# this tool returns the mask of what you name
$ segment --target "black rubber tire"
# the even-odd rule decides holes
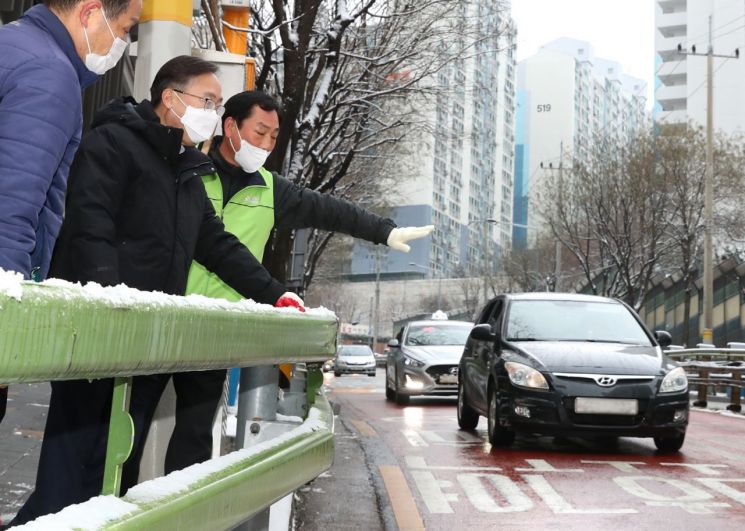
[[[492,388],[489,393],[488,422],[488,438],[492,447],[502,447],[511,445],[515,438],[515,432],[504,428],[500,425],[498,415],[498,406],[497,402],[496,391]]]
[[[336,377],[340,377],[341,375],[341,373],[336,371],[334,371],[334,376]]]
[[[385,392],[387,402],[388,401],[393,401],[395,398],[395,393],[386,383],[386,387]]]
[[[665,453],[674,453],[679,451],[682,447],[684,443],[685,439],[685,433],[677,435],[668,437],[655,437],[654,440],[655,445],[660,452]]]
[[[395,387],[394,388],[394,397],[396,404],[401,405],[408,405],[410,401],[410,397],[404,394],[399,391],[399,381],[398,374],[396,371],[396,375],[394,383]]]
[[[479,414],[469,406],[465,401],[465,396],[462,383],[459,380],[458,389],[457,418],[460,429],[468,431],[472,431],[476,429],[479,421]]]

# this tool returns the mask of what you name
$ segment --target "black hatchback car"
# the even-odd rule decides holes
[[[489,441],[495,446],[511,444],[517,432],[560,435],[652,437],[660,451],[677,451],[683,446],[688,421],[689,405],[688,382],[684,370],[664,355],[662,349],[670,343],[670,335],[665,331],[650,333],[631,308],[618,300],[586,295],[542,293],[504,295],[491,300],[483,310],[469,336],[459,366],[458,400],[457,411],[459,426],[466,430],[474,430],[481,415],[487,417]]]

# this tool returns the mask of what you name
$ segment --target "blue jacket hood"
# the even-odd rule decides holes
[[[95,82],[100,77],[88,69],[77,53],[72,39],[67,29],[62,23],[59,18],[44,5],[37,5],[26,11],[22,18],[50,34],[60,48],[70,61],[78,76],[82,91],[84,90]]]

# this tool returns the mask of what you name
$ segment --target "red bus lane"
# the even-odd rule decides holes
[[[406,484],[402,493],[393,480],[384,482],[395,513],[397,499],[412,497],[424,529],[464,529],[466,525],[481,529],[568,528],[606,529],[615,528],[662,529],[745,529],[745,450],[745,417],[693,410],[685,445],[679,454],[659,454],[650,439],[587,440],[568,438],[519,436],[511,447],[492,449],[487,440],[483,417],[475,433],[458,430],[454,400],[417,398],[405,407],[386,402],[382,394],[371,386],[367,389],[337,387],[331,397],[342,404],[342,418],[349,421],[362,439],[377,439],[389,449],[392,463],[377,463],[383,476],[399,469]],[[399,528],[404,527],[396,513]]]

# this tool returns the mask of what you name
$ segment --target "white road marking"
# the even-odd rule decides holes
[[[451,514],[454,512],[450,502],[458,502],[458,494],[442,492],[446,489],[452,488],[453,482],[444,480],[437,480],[431,472],[415,470],[411,472],[422,498],[430,512],[434,514]]]
[[[581,463],[592,464],[605,464],[617,469],[622,472],[628,472],[635,473],[640,471],[636,467],[636,465],[647,465],[643,462],[629,461],[620,461],[598,460],[581,460]]]
[[[412,447],[428,447],[428,444],[421,436],[417,431],[409,429],[401,430],[404,436]]]
[[[721,475],[721,472],[711,469],[716,468],[729,468],[729,465],[723,464],[700,464],[678,463],[661,463],[660,462],[661,466],[666,466],[670,467],[675,466],[691,468],[697,472],[708,475]]]
[[[524,479],[551,510],[556,514],[635,514],[639,511],[629,508],[591,508],[583,509],[575,508],[554,489],[543,475],[522,475]]]
[[[515,468],[515,472],[548,472],[571,473],[581,473],[586,472],[582,469],[558,469],[554,467],[545,460],[541,459],[526,459],[525,461],[531,465],[531,468]]]
[[[683,480],[650,476],[618,476],[612,480],[627,492],[633,495],[648,501],[681,502],[698,502],[711,499],[712,495]],[[672,497],[664,494],[656,493],[641,485],[641,482],[647,482],[661,484],[666,484],[681,491],[684,495]]]
[[[677,507],[691,514],[711,514],[715,509],[731,507],[728,503],[707,502],[713,498],[711,494],[685,481],[677,479],[648,476],[633,476],[631,477],[617,477],[612,479],[627,492],[645,500],[645,505],[657,507]],[[641,481],[650,482],[655,482],[659,484],[665,484],[681,491],[684,495],[674,497],[654,492],[641,485]]]
[[[478,511],[488,513],[507,513],[528,511],[533,508],[533,501],[521,491],[518,485],[509,478],[498,474],[458,474],[458,480],[472,504]],[[498,504],[486,489],[483,483],[484,479],[490,482],[504,498],[507,503],[503,506]]]
[[[745,479],[739,478],[735,479],[713,478],[697,478],[697,480],[713,490],[741,504],[745,505],[745,492],[742,491],[729,486],[725,483],[734,483],[745,484]]]
[[[443,466],[427,465],[425,459],[419,456],[407,456],[406,460],[408,467],[412,469],[429,470],[441,470],[467,472],[498,472],[502,470],[500,467],[483,467],[461,466]]]
[[[717,511],[712,509],[723,508],[727,508],[731,507],[729,503],[711,502],[706,503],[702,502],[684,502],[662,501],[646,501],[645,504],[649,506],[660,507],[677,507],[690,514],[711,514]]]

